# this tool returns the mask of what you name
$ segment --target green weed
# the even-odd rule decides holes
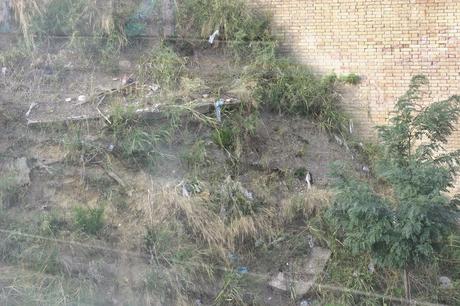
[[[74,210],[75,223],[78,228],[84,232],[91,235],[97,235],[103,229],[104,225],[104,216],[103,218],[104,211],[104,207],[98,208],[90,208],[76,207]]]
[[[148,54],[142,57],[140,61],[140,69],[138,73],[141,80],[146,83],[156,83],[163,87],[171,88],[177,86],[186,69],[185,64],[186,64],[186,60],[178,55],[169,47],[162,45],[154,49]]]

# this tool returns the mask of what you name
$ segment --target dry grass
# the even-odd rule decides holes
[[[299,217],[304,218],[308,218],[313,216],[321,210],[329,206],[331,202],[332,198],[332,194],[330,190],[319,189],[313,186],[312,189],[306,191],[301,193],[295,194],[293,196],[282,201],[282,214],[284,221],[289,222]]]
[[[41,13],[41,9],[44,7],[47,2],[46,0],[13,0],[10,2],[15,15],[15,17],[19,25],[24,37],[27,47],[33,47],[33,39],[32,35],[30,31],[31,22],[34,16]]]

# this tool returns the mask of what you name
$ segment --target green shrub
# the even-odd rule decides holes
[[[460,150],[445,154],[441,149],[454,129],[454,123],[460,118],[460,97],[454,96],[446,100],[434,103],[421,109],[417,107],[420,97],[420,87],[427,84],[427,79],[422,76],[413,77],[409,90],[396,102],[395,115],[391,120],[389,125],[378,128],[383,151],[374,170],[378,178],[384,181],[391,187],[391,191],[384,194],[377,193],[368,182],[355,177],[341,164],[334,169],[335,185],[338,191],[336,200],[328,215],[335,225],[337,233],[342,233],[343,242],[354,254],[368,253],[378,265],[393,268],[410,270],[421,264],[434,262],[437,254],[441,251],[449,234],[455,229],[458,210],[455,200],[451,200],[443,194],[451,187],[460,165]]]
[[[153,82],[164,87],[173,87],[177,85],[186,68],[185,65],[185,59],[176,54],[171,48],[162,45],[159,47],[154,49],[148,54],[144,56],[141,60],[139,75],[140,79],[144,82]]]
[[[75,214],[75,222],[78,228],[87,234],[96,235],[103,229],[104,225],[104,220],[103,216],[104,212],[104,208],[90,208],[76,207],[74,212]]]

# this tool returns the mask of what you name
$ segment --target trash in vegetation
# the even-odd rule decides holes
[[[315,246],[315,240],[313,236],[309,235],[306,236],[306,237],[309,247],[313,249]]]
[[[343,145],[343,142],[341,138],[335,134],[334,133],[334,137],[338,145],[341,146]]]
[[[7,69],[6,67],[2,67],[1,72],[3,77],[6,77]]]
[[[278,272],[269,282],[270,286],[277,289],[288,292],[292,289],[294,290],[295,294],[300,296],[306,294],[315,283],[318,276],[324,269],[325,266],[331,255],[331,251],[327,249],[319,247],[314,247],[311,251],[309,255],[299,260],[291,265],[287,262],[287,266],[293,266],[288,269],[290,272]]]
[[[186,184],[182,184],[182,196],[188,198],[190,198],[190,195],[185,185]]]
[[[368,166],[364,165],[362,168],[362,171],[367,175],[371,174],[370,173],[370,168]]]
[[[113,79],[112,77],[112,81],[119,81],[119,78],[114,77]]]
[[[216,37],[219,36],[219,30],[217,30],[211,35],[210,36],[208,41],[211,45],[213,44]]]
[[[311,174],[308,170],[306,174],[305,180],[307,184],[307,188],[310,189],[311,189],[311,187],[313,183],[313,179]]]
[[[237,270],[238,273],[241,274],[245,274],[249,272],[248,268],[243,266],[242,267],[238,267]]]
[[[209,94],[203,94],[202,97],[206,99],[207,98],[209,97]]]
[[[352,119],[350,119],[349,122],[349,133],[352,134],[353,134],[354,130],[354,124]]]
[[[86,103],[86,96],[85,95],[81,95],[79,96],[78,96],[77,100],[80,102],[84,103],[85,101]]]
[[[229,252],[227,256],[230,261],[234,263],[239,261],[239,256],[231,252]]]
[[[107,146],[107,150],[110,152],[112,152],[114,149],[115,145],[114,144],[110,144]]]
[[[308,300],[303,300],[300,302],[300,306],[309,306],[313,305],[311,301],[307,299]]]
[[[127,76],[126,74],[122,77],[121,83],[123,86],[126,85],[133,84],[134,82],[134,78],[133,80],[132,75]]]
[[[29,108],[25,115],[26,117],[30,117],[29,116],[33,108],[37,106],[37,103],[33,102],[32,102],[30,106],[29,107]]]
[[[439,279],[440,285],[442,289],[452,289],[453,287],[451,279],[445,276],[440,276]]]
[[[215,102],[215,111],[216,117],[218,122],[221,122],[221,108],[224,104],[224,101],[221,99],[220,99]]]
[[[44,67],[44,74],[47,75],[51,75],[53,74],[53,70],[51,66],[47,65]]]
[[[72,100],[72,98],[67,98],[66,97],[65,102],[71,102]]]
[[[369,273],[373,274],[375,271],[375,266],[373,262],[371,261],[368,266],[368,269]]]

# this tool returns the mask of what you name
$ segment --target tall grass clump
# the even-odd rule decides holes
[[[195,38],[206,40],[214,31],[219,30],[218,40],[224,41],[231,51],[238,59],[242,59],[246,56],[253,54],[262,46],[273,43],[274,39],[270,32],[270,21],[268,16],[259,13],[249,8],[245,2],[241,0],[232,0],[230,1],[218,0],[207,1],[203,0],[183,0],[178,2],[178,34],[186,40],[191,37],[193,42]]]
[[[171,88],[178,84],[181,77],[184,74],[186,67],[185,68],[186,60],[177,54],[169,47],[161,45],[147,54],[141,59],[139,75],[142,81],[149,83],[149,82],[153,82],[163,87]]]
[[[258,103],[272,111],[292,115],[298,115],[307,117],[315,121],[325,130],[331,132],[340,132],[345,131],[348,120],[340,106],[341,98],[338,92],[338,86],[340,81],[335,74],[319,77],[310,68],[295,63],[289,59],[281,59],[274,56],[263,54],[253,63],[249,71],[249,78],[252,78],[255,83],[254,96]]]

